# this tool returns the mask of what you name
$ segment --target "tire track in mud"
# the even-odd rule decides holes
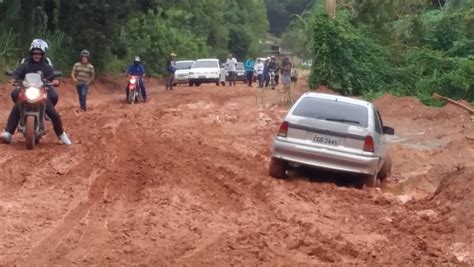
[[[151,102],[131,106],[122,103],[123,96],[102,91],[97,93],[101,98],[92,102],[91,112],[81,114],[68,109],[62,113],[77,145],[68,153],[80,164],[70,163],[54,167],[56,162],[63,162],[63,154],[55,155],[58,148],[46,145],[37,156],[54,158],[49,166],[36,169],[41,175],[60,171],[63,181],[50,179],[41,185],[41,176],[26,180],[25,184],[13,185],[16,191],[23,192],[37,185],[38,192],[70,187],[71,200],[50,205],[68,204],[68,208],[50,227],[36,228],[48,232],[26,240],[17,238],[24,249],[22,255],[9,249],[8,259],[9,263],[61,265],[227,265],[231,264],[248,265],[404,264],[449,263],[449,254],[439,243],[404,225],[403,215],[416,220],[416,210],[377,190],[358,190],[327,183],[316,182],[300,177],[282,181],[271,179],[266,173],[272,136],[284,112],[282,108],[261,109],[254,106],[255,90],[241,86],[234,88],[203,87],[197,88],[179,88],[172,92],[151,92]],[[23,154],[22,158],[32,166],[31,154]],[[15,155],[15,146],[7,149],[8,155]],[[13,162],[13,158],[6,157],[5,163]],[[31,242],[37,237],[40,242]],[[48,167],[54,171],[45,172]]]
[[[41,265],[47,265],[51,259],[55,258],[56,250],[58,246],[69,234],[89,213],[91,209],[103,200],[108,180],[104,178],[104,174],[112,167],[115,162],[117,157],[117,152],[114,146],[107,146],[108,142],[116,137],[117,130],[120,126],[122,120],[111,117],[105,117],[99,120],[91,127],[84,122],[84,119],[73,115],[85,131],[86,136],[79,136],[78,145],[82,147],[81,152],[87,154],[82,157],[81,163],[77,164],[71,169],[62,167],[65,170],[57,170],[58,166],[53,165],[53,169],[62,174],[68,173],[74,175],[75,172],[83,172],[83,168],[82,164],[89,162],[94,162],[93,167],[83,181],[88,185],[88,190],[74,198],[70,205],[71,207],[50,233],[33,247],[31,252],[26,258],[22,259],[22,263],[33,263]],[[79,140],[95,139],[85,143]],[[95,151],[101,151],[105,154],[99,154]]]

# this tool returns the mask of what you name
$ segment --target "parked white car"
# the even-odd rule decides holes
[[[214,83],[219,86],[219,79],[221,67],[221,63],[219,59],[198,59],[193,65],[189,73],[189,86],[194,86],[194,85],[198,86],[204,83]]]
[[[193,60],[183,60],[181,61],[177,61],[176,64],[176,69],[175,74],[174,85],[181,83],[188,83],[189,81],[189,73],[191,68],[195,61]]]

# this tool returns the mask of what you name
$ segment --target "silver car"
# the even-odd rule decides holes
[[[391,160],[387,150],[387,143],[385,135],[394,135],[394,129],[383,125],[381,117],[376,107],[371,102],[340,96],[317,93],[306,93],[300,97],[287,114],[274,140],[271,160],[268,174],[276,178],[286,178],[288,167],[303,165],[331,170],[361,174],[365,185],[370,186],[375,186],[378,178],[382,179],[389,175],[391,170]]]
[[[188,83],[189,81],[189,73],[191,68],[195,61],[193,60],[183,60],[181,61],[177,61],[176,64],[176,68],[174,82],[174,86],[179,83]]]

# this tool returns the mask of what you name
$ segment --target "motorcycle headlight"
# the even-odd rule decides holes
[[[33,101],[39,98],[40,96],[40,89],[34,87],[30,87],[26,89],[25,94],[28,100]]]
[[[133,86],[136,82],[136,79],[135,78],[131,78],[133,79],[130,79],[130,82]]]

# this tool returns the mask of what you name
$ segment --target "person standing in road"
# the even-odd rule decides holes
[[[176,69],[176,55],[175,53],[171,53],[169,59],[167,60],[165,69],[166,75],[166,91],[169,90],[173,90],[173,86],[175,73]]]
[[[226,78],[226,71],[224,65],[219,62],[220,69],[219,76],[219,82],[220,86],[225,86]]]
[[[263,88],[264,86],[264,67],[265,69],[264,63],[260,60],[262,59],[257,59],[257,63],[255,65],[255,72],[257,76],[258,83],[259,88]]]
[[[86,100],[88,92],[89,85],[91,81],[95,78],[95,73],[94,66],[89,63],[90,54],[88,50],[85,49],[80,52],[80,62],[75,64],[72,71],[71,76],[74,82],[76,82],[76,86],[77,92],[79,97],[80,107],[83,112],[87,110],[86,104]]]
[[[253,77],[255,64],[253,60],[254,59],[248,58],[245,62],[245,70],[246,70],[248,86],[251,87],[252,87]]]
[[[231,53],[230,53],[228,58],[226,62],[226,67],[229,77],[229,86],[236,86],[236,74],[237,76],[236,70],[237,62],[236,57],[235,59]]]
[[[285,57],[282,63],[281,67],[282,83],[284,87],[285,96],[286,96],[285,102],[288,104],[292,104],[293,101],[291,91],[291,82],[292,64],[289,58]]]

